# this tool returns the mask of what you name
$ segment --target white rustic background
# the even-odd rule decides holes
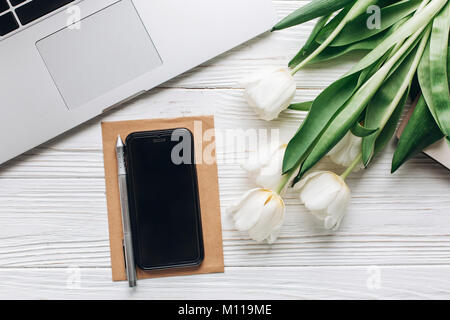
[[[263,67],[285,65],[304,42],[313,25],[309,23],[289,30],[261,36],[130,102],[105,116],[95,119],[48,143],[31,151],[0,168],[0,298],[88,298],[143,299],[252,298],[310,299],[319,298],[413,298],[450,298],[450,172],[421,154],[394,175],[389,174],[394,142],[374,163],[370,169],[351,175],[348,181],[353,192],[351,207],[339,232],[325,232],[307,213],[293,192],[287,195],[286,221],[278,242],[272,246],[257,244],[235,231],[224,209],[252,185],[238,164],[219,163],[219,171],[226,273],[220,274],[169,278],[141,281],[135,290],[130,290],[125,283],[112,283],[111,278],[100,121],[215,114],[217,130],[240,128],[283,128],[282,133],[286,135],[293,133],[306,114],[295,112],[284,112],[278,120],[269,123],[259,120],[243,101],[241,79]],[[354,58],[345,58],[336,63],[329,63],[307,69],[296,76],[298,82],[297,101],[309,100],[350,67]],[[281,18],[307,1],[278,1],[273,2]],[[228,149],[219,144],[218,155]],[[236,154],[237,158],[244,159],[248,154]]]

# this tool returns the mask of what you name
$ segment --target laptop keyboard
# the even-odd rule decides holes
[[[68,4],[76,0],[0,0],[0,38],[18,29],[23,26],[27,26],[34,21],[46,15],[51,13]]]

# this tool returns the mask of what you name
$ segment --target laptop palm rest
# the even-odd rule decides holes
[[[162,61],[151,39],[131,2],[123,0],[84,19],[76,26],[70,26],[39,41],[36,44],[42,58],[69,110],[72,110],[136,78],[161,65]]]

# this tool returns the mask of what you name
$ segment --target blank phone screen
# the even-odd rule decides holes
[[[128,137],[126,145],[127,151],[128,178],[130,207],[134,249],[137,265],[143,269],[155,269],[199,264],[203,258],[203,248],[198,194],[197,179],[194,161],[192,135],[187,129],[177,129],[179,141],[172,141],[171,137],[173,130],[148,132],[133,134]],[[172,155],[174,148],[181,143],[189,145],[186,141],[191,141],[190,150],[183,150],[173,155],[183,156],[183,152],[191,152],[190,162],[180,164],[174,163]]]

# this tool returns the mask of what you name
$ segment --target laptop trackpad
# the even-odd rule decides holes
[[[161,65],[162,61],[151,39],[141,21],[131,1],[121,1],[99,12],[84,19],[79,24],[79,28],[66,28],[37,42],[36,45],[51,75],[64,99],[68,109],[74,109],[132,80]]]

